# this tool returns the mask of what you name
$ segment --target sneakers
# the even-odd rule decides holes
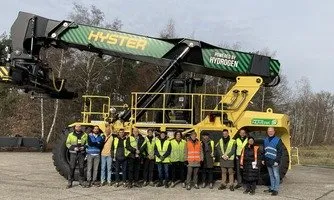
[[[235,189],[236,189],[243,187],[239,184],[238,183],[235,187]]]
[[[226,189],[226,185],[220,185],[218,188],[218,190],[222,190]]]
[[[186,188],[186,183],[184,181],[182,184],[182,188]]]
[[[247,194],[251,191],[248,189],[247,189],[243,192],[243,194]]]
[[[234,191],[234,186],[232,185],[229,187],[230,191]]]
[[[266,193],[272,193],[274,191],[270,189],[268,189],[263,191]]]
[[[159,181],[156,185],[156,187],[162,187],[163,185],[161,181]]]
[[[213,189],[213,183],[210,183],[209,186],[210,189]]]
[[[152,180],[149,184],[149,186],[154,187],[154,182]]]
[[[145,187],[148,185],[148,182],[146,181],[145,180],[142,186]]]
[[[272,195],[271,193],[272,196],[277,196],[278,194],[278,192],[276,191],[272,191]]]
[[[195,184],[194,188],[196,189],[200,189],[199,188],[198,184]]]
[[[186,187],[186,190],[191,190],[191,187],[189,183]]]
[[[174,188],[176,185],[176,183],[174,182],[171,183],[171,188]]]
[[[69,181],[66,187],[68,189],[72,187],[72,181]]]
[[[120,183],[118,182],[116,182],[115,187],[119,187],[120,185]]]
[[[201,187],[204,188],[206,187],[206,183],[203,183]]]

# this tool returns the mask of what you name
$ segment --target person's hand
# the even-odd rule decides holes
[[[239,160],[239,157],[237,156],[234,158],[237,160]]]
[[[83,147],[80,147],[81,152],[82,151],[86,148],[82,146]]]
[[[275,161],[273,166],[278,166],[278,163],[276,162]]]
[[[79,149],[80,148],[76,147],[75,146],[74,151],[79,151]]]
[[[243,169],[243,165],[240,165],[240,169]]]
[[[212,152],[211,157],[214,157],[214,154]]]
[[[261,165],[265,165],[265,161],[260,162],[263,164]]]
[[[113,157],[113,161],[116,161],[115,157],[114,159]]]

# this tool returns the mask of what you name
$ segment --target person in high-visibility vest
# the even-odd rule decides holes
[[[249,136],[248,141],[248,142],[242,151],[240,158],[240,166],[243,170],[243,181],[245,182],[245,186],[246,190],[245,189],[244,194],[248,194],[254,195],[255,193],[256,184],[259,178],[259,166],[260,162],[257,161],[262,158],[260,156],[259,146],[255,145],[254,144],[254,138]]]
[[[143,178],[144,182],[143,185],[144,187],[148,185],[149,184],[150,186],[154,186],[153,178],[154,172],[153,173],[155,162],[155,157],[154,153],[155,143],[156,139],[153,134],[153,130],[152,129],[148,129],[147,132],[147,137],[145,137],[145,141],[141,147],[141,150],[140,150],[144,156],[144,167]]]
[[[158,169],[159,177],[159,181],[157,185],[155,186],[160,187],[164,185],[167,189],[169,187],[168,183],[169,179],[169,171],[170,159],[171,149],[170,140],[168,140],[166,133],[167,132],[161,132],[159,138],[156,140],[155,145],[155,151],[156,161]]]
[[[121,167],[122,169],[122,175],[123,187],[126,187],[127,167],[127,161],[126,156],[128,153],[128,151],[126,149],[126,139],[124,129],[120,129],[118,133],[117,137],[114,138],[111,149],[111,157],[112,157],[116,167],[115,174],[115,180],[116,182],[115,187],[119,187],[120,185],[120,178],[119,175]]]
[[[208,132],[204,132],[203,134],[202,132],[202,145],[203,153],[204,157],[202,165],[202,188],[205,188],[208,183],[211,190],[212,188],[213,190],[213,177],[214,157],[214,147],[215,149],[214,141],[210,139],[209,134]]]
[[[219,154],[220,160],[220,164],[222,172],[222,182],[219,188],[217,189],[221,190],[226,189],[227,186],[232,191],[234,191],[234,165],[235,151],[236,147],[235,142],[236,141],[229,137],[229,132],[226,128],[223,131],[223,136],[219,141],[216,146]]]
[[[128,187],[131,188],[134,186],[136,187],[140,187],[140,184],[138,183],[139,179],[139,172],[141,164],[141,159],[140,148],[144,142],[145,140],[143,136],[139,133],[139,129],[137,128],[133,128],[132,133],[132,135],[127,138],[126,143],[126,148],[128,151],[127,159],[128,163],[127,165],[128,169],[128,178],[129,184],[128,182]]]
[[[242,175],[240,167],[240,158],[242,149],[245,147],[248,141],[246,134],[247,136],[247,134],[245,129],[240,129],[239,133],[239,137],[236,140],[236,155],[235,159],[237,180],[237,185],[234,187],[237,189],[241,187],[242,185]]]
[[[203,153],[201,145],[201,143],[197,138],[197,133],[193,131],[190,136],[190,137],[187,141],[186,152],[186,156],[188,164],[187,167],[187,176],[186,185],[187,183],[186,189],[189,190],[191,189],[191,182],[193,182],[194,186],[194,188],[199,189],[198,182],[198,173],[201,163],[203,160]]]
[[[70,160],[69,164],[70,172],[68,176],[68,183],[67,188],[71,188],[74,178],[74,174],[77,163],[78,163],[79,171],[79,185],[83,186],[84,188],[84,169],[85,149],[86,144],[87,146],[88,135],[84,132],[81,129],[81,125],[78,124],[74,126],[74,131],[68,134],[66,142],[66,146],[69,150],[70,154]]]
[[[268,171],[271,183],[269,189],[268,189],[263,192],[269,192],[273,196],[277,196],[280,182],[280,166],[282,155],[283,150],[282,145],[283,147],[282,142],[280,138],[274,135],[276,134],[274,127],[269,127],[267,130],[268,138],[267,136],[264,140],[264,149],[262,157],[262,164],[267,166]]]
[[[181,182],[183,187],[185,188],[185,173],[184,175],[185,169],[185,157],[186,151],[185,153],[186,147],[186,141],[182,139],[182,133],[179,131],[178,131],[174,133],[174,139],[171,140],[171,148],[172,146],[171,152],[171,156],[170,156],[172,167],[172,182],[171,187],[175,187],[177,179],[177,172],[179,175],[179,179]]]

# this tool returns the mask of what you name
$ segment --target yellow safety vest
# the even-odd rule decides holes
[[[114,156],[116,156],[117,150],[118,145],[119,141],[118,137],[115,137],[114,140]],[[126,139],[123,141],[124,145],[123,143],[124,147],[124,151],[126,157],[130,152],[126,149]]]
[[[161,147],[161,143],[160,139],[157,139],[155,142],[155,144],[160,155],[163,156],[166,152],[168,149],[168,145],[169,147],[170,142],[169,140],[165,140],[162,149]],[[170,163],[170,157],[166,157],[162,163]],[[156,155],[156,162],[161,162],[160,157],[159,159]]]
[[[237,146],[236,155],[239,156],[241,155],[242,150],[246,145],[248,142],[248,138],[245,138],[244,142],[242,142],[240,138],[237,138],[236,141]]]
[[[149,156],[154,156],[154,149],[156,141],[156,139],[157,138],[153,137],[151,143],[150,140],[146,137],[145,136],[145,141],[142,145],[143,147],[146,143],[147,146],[146,147],[147,152]]]
[[[232,150],[233,144],[234,146],[235,141],[234,139],[230,139],[228,143],[228,147],[227,145],[226,151],[224,151],[224,144],[223,139],[220,139],[219,142],[222,154],[224,155],[228,155]],[[234,160],[235,155],[231,155],[233,156],[229,157],[229,160]]]
[[[131,136],[128,138],[126,139],[130,139],[130,145],[131,147],[139,150],[137,146],[137,140],[132,136]],[[128,156],[130,153],[131,152],[126,149],[125,156]]]
[[[182,139],[181,139],[180,143],[179,141],[178,143],[176,139],[172,139],[174,140],[171,140],[171,150],[170,161],[173,162],[184,162],[185,160],[185,153],[186,141]]]

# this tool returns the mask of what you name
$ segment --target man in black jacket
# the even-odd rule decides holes
[[[130,152],[127,156],[128,164],[128,176],[129,182],[128,187],[131,188],[134,186],[137,187],[141,187],[138,183],[139,179],[139,172],[141,164],[141,159],[140,148],[144,142],[145,141],[144,137],[140,134],[138,128],[133,128],[132,135],[127,138],[126,143],[126,149]]]
[[[268,190],[265,190],[265,192],[270,192],[273,196],[277,196],[280,182],[280,176],[279,172],[282,154],[282,142],[280,138],[276,136],[275,135],[275,130],[273,127],[269,127],[267,130],[268,137],[265,138],[264,143],[264,149],[262,159],[262,164],[267,166],[271,184]]]

